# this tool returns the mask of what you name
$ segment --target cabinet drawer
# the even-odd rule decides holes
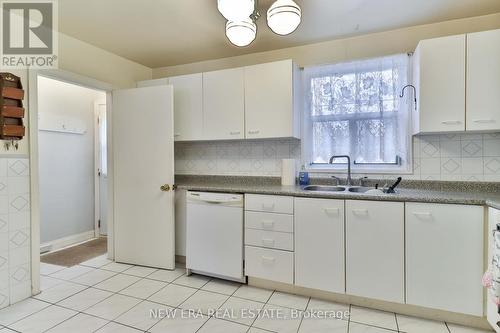
[[[245,274],[248,276],[260,278],[283,283],[293,284],[293,266],[294,254],[290,252],[246,246],[245,249]]]
[[[288,214],[293,214],[293,197],[281,196],[263,195],[259,195],[249,194],[245,196],[245,210],[256,211],[268,212]]]
[[[245,211],[245,226],[246,228],[263,230],[270,231],[289,232],[293,232],[293,215],[288,215],[269,213],[261,212]]]
[[[269,248],[285,250],[289,251],[293,251],[293,233],[276,232],[252,229],[245,229],[245,245],[259,246]]]

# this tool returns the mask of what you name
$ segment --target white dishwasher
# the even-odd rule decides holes
[[[188,272],[192,272],[237,281],[244,282],[243,267],[243,195],[237,194],[197,192],[187,191],[187,209],[186,213],[187,227],[186,252],[186,267]]]

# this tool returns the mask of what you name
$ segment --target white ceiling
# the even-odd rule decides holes
[[[217,11],[216,0],[59,0],[59,27],[62,32],[152,68],[174,65],[282,48],[349,36],[459,18],[476,16],[500,12],[500,0],[296,0],[303,10],[303,22],[292,35],[284,37],[273,34],[266,25],[265,12],[274,0],[259,0],[262,16],[258,22],[258,37],[249,47],[239,48],[231,45],[226,39],[224,33],[225,20]]]

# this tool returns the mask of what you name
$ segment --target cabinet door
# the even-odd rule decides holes
[[[468,34],[467,37],[467,122],[467,130],[500,130],[500,124],[500,30],[494,30]]]
[[[347,294],[400,303],[404,303],[404,203],[371,201],[346,201],[346,288]]]
[[[294,125],[295,117],[293,101],[293,62],[290,60],[275,62],[245,67],[245,111],[246,139],[266,138],[291,137],[296,135]]]
[[[483,289],[480,283],[483,271],[483,256],[484,208],[479,206],[448,205],[438,204],[406,203],[406,254],[407,304],[479,316],[483,316]]]
[[[339,293],[345,293],[345,266],[344,235],[344,201],[340,200],[301,198],[295,198],[295,284],[299,286]]]
[[[419,68],[415,71],[420,76],[416,79],[418,84],[419,128],[415,131],[423,133],[465,131],[465,49],[465,35],[452,36],[425,40],[420,42],[415,55]]]
[[[244,68],[233,69],[210,72],[203,74],[203,96],[204,128],[204,135],[206,140],[244,139]]]
[[[202,96],[202,74],[197,74],[178,76],[169,78],[169,83],[174,86],[174,137],[175,141],[203,140],[203,119]]]

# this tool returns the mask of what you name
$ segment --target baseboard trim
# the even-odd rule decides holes
[[[414,316],[431,320],[441,321],[483,329],[492,330],[485,317],[479,317],[451,312],[426,308],[405,304],[401,304],[375,300],[366,298],[311,289],[283,283],[266,280],[252,277],[248,277],[248,285],[265,289],[275,290],[329,301],[353,305],[385,311],[392,312],[403,315]]]
[[[40,245],[41,253],[48,253],[64,249],[64,248],[82,243],[95,238],[95,234],[94,230],[90,230],[85,232],[65,237],[47,242]],[[46,251],[42,252],[42,249]]]

